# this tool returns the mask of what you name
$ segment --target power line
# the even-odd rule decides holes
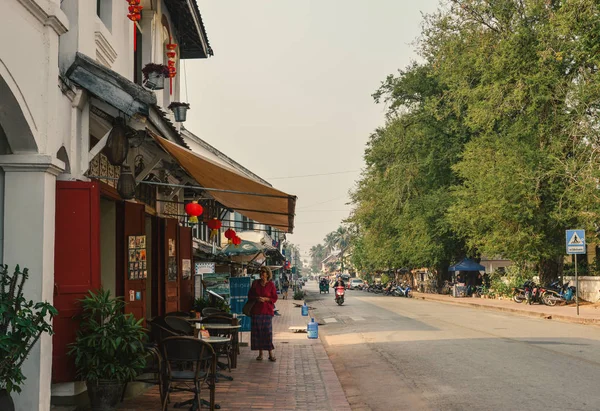
[[[323,176],[342,174],[352,173],[361,171],[360,169],[358,170],[352,170],[335,172],[325,173],[306,175],[291,176],[281,177],[272,177],[266,179],[268,180],[286,179],[301,178]]]
[[[297,211],[296,213],[316,212],[347,212],[352,211],[349,209],[342,209],[338,210],[305,210]]]
[[[329,200],[328,200],[321,202],[315,203],[308,206],[298,207],[297,210],[299,210],[309,208],[318,205],[320,205],[346,197],[346,194],[343,195]]]

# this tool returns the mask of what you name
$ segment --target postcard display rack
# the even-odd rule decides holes
[[[128,236],[128,276],[129,280],[139,280],[146,279],[148,270],[147,263],[146,240],[146,235],[142,236]]]

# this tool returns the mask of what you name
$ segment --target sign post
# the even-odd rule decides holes
[[[586,254],[585,234],[585,230],[578,229],[580,230],[566,230],[566,250],[567,254],[575,254],[575,267],[576,289],[575,297],[576,299],[577,315],[579,315],[579,303],[578,298],[579,290],[577,264],[577,254]]]

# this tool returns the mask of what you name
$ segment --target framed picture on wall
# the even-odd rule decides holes
[[[175,243],[175,239],[168,239],[168,256],[171,257],[175,257],[176,255]]]
[[[133,249],[136,248],[136,236],[129,236],[128,239],[129,249]]]
[[[182,278],[185,279],[189,279],[191,276],[191,260],[189,259],[182,259]]]

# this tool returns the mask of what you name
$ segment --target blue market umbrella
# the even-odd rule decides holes
[[[448,271],[481,271],[485,271],[485,267],[468,258],[464,258],[462,261],[454,265],[449,267]]]
[[[244,240],[242,240],[240,245],[236,246],[232,244],[228,244],[222,251],[221,254],[231,257],[232,256],[239,256],[241,255],[246,256],[255,255],[259,253],[263,252],[264,248],[260,244]]]

